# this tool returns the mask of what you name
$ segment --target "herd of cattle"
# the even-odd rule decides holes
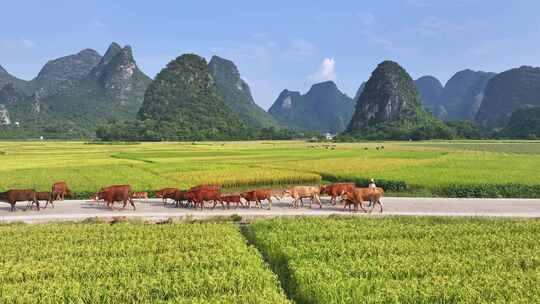
[[[235,194],[226,194],[221,192],[221,187],[217,185],[202,185],[183,190],[176,188],[166,188],[156,191],[156,197],[161,198],[164,205],[169,201],[173,201],[176,207],[197,208],[204,209],[206,204],[212,204],[212,210],[218,204],[227,209],[234,204],[236,208],[241,207],[251,208],[251,203],[261,209],[265,200],[268,209],[272,209],[272,200],[275,199],[279,201],[285,197],[292,197],[289,208],[297,208],[304,205],[304,199],[309,199],[310,209],[315,202],[322,209],[321,196],[329,196],[331,205],[336,205],[339,198],[345,209],[353,207],[355,211],[362,210],[367,213],[364,203],[372,210],[376,205],[380,205],[380,212],[384,211],[381,199],[384,194],[384,189],[376,187],[357,188],[354,183],[336,183],[322,186],[294,186],[277,194],[271,189],[258,189]],[[40,211],[40,201],[46,201],[45,208],[50,204],[54,209],[54,201],[63,200],[72,193],[65,182],[58,182],[53,185],[50,192],[38,192],[31,189],[15,189],[0,193],[0,201],[10,203],[11,211],[15,211],[16,202],[28,202],[27,207],[35,207]],[[112,209],[115,202],[122,202],[124,210],[128,203],[135,209],[134,199],[143,199],[148,200],[148,192],[133,192],[131,185],[115,185],[100,189],[91,199],[97,202],[103,201],[108,209]]]

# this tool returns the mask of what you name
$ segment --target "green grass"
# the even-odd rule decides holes
[[[296,141],[260,141],[256,142],[154,143],[144,143],[135,145],[117,144],[98,145],[73,142],[0,142],[0,191],[11,188],[34,188],[46,191],[54,181],[65,180],[75,193],[91,193],[106,185],[130,183],[136,191],[146,191],[168,186],[187,187],[204,183],[218,183],[227,188],[237,188],[260,185],[317,184],[326,179],[349,180],[372,177],[378,180],[404,181],[409,187],[409,194],[433,195],[438,189],[455,185],[496,185],[518,184],[528,186],[540,186],[540,141],[482,141],[357,143],[353,144],[339,143],[334,150],[324,148],[321,144]],[[376,150],[375,146],[384,145],[384,150]]]
[[[0,299],[0,303],[288,303],[275,276],[265,265],[257,250],[248,246],[237,228],[231,224],[185,224],[163,225],[123,224],[48,224],[35,226],[21,225],[0,226]]]
[[[526,220],[427,218],[341,219],[303,218],[299,219],[280,219],[256,222],[250,228],[250,237],[279,275],[282,284],[291,298],[298,303],[526,303],[540,303],[540,242],[540,221]]]

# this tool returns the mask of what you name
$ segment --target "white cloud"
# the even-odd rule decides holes
[[[313,81],[319,82],[332,80],[333,81],[337,79],[335,64],[335,60],[332,58],[325,58],[318,69],[314,74],[309,76],[309,79]]]

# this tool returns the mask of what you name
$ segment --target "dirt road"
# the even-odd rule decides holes
[[[150,219],[182,218],[186,217],[203,218],[218,216],[228,216],[236,214],[246,218],[253,217],[298,216],[354,215],[365,216],[362,212],[352,213],[345,211],[341,205],[331,206],[323,199],[323,208],[319,209],[316,204],[312,210],[308,207],[293,209],[288,207],[289,200],[285,199],[281,202],[274,202],[272,210],[260,209],[253,208],[249,209],[244,208],[223,210],[218,206],[215,210],[207,209],[203,211],[191,209],[175,208],[172,203],[164,206],[158,199],[147,202],[136,202],[137,210],[119,210],[111,211],[94,202],[81,200],[74,200],[55,203],[55,209],[49,208],[38,211],[34,210],[23,211],[26,204],[19,204],[16,212],[9,212],[9,205],[5,203],[0,203],[0,222],[14,222],[18,221],[27,222],[76,221],[94,217],[103,217],[108,218],[120,216]],[[388,197],[383,199],[384,207],[383,215],[432,216],[471,216],[494,217],[540,217],[540,199],[457,199],[435,198],[396,198]],[[378,209],[371,214],[378,217]],[[121,207],[118,203],[115,207]]]

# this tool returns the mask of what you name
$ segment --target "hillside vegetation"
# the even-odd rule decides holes
[[[385,61],[378,65],[367,82],[357,102],[354,114],[345,132],[347,136],[359,138],[376,139],[417,139],[440,138],[452,138],[451,129],[422,108],[421,98],[411,77],[399,64],[391,61]]]

